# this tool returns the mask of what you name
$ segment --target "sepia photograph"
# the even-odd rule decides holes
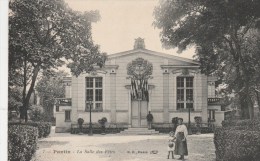
[[[10,161],[165,161],[169,160],[196,161],[260,161],[260,0],[3,0],[0,5],[5,6],[7,10],[2,10],[1,23],[6,21],[6,28],[1,28],[1,51],[1,67],[1,74],[5,83],[0,86],[4,91],[1,95],[1,128],[1,153],[5,154],[4,159]]]

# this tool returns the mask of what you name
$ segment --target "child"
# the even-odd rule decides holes
[[[168,147],[168,160],[170,156],[170,153],[172,153],[172,159],[174,159],[175,142],[176,138],[174,135],[174,132],[171,131],[169,134]]]

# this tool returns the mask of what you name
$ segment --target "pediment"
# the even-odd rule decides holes
[[[145,49],[134,49],[136,50],[131,50],[114,54],[108,55],[108,61],[114,61],[112,60],[120,61],[120,59],[124,59],[127,57],[132,57],[136,55],[136,56],[141,57],[146,55],[150,57],[155,57],[155,59],[162,59],[167,61],[167,63],[163,65],[169,65],[169,66],[173,65],[178,66],[200,66],[200,63],[191,59],[184,58],[168,54],[157,52]]]

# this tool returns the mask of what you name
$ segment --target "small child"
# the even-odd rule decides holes
[[[174,159],[174,154],[175,146],[176,136],[175,138],[174,133],[172,130],[169,134],[168,147],[168,160],[170,156],[170,153],[172,153],[172,159]]]

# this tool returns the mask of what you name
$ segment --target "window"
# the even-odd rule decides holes
[[[59,105],[56,105],[56,112],[59,112]]]
[[[71,121],[70,115],[71,111],[69,110],[65,110],[65,121]]]
[[[210,122],[214,122],[215,120],[215,110],[208,110],[208,121]]]
[[[90,111],[90,106],[89,101],[90,97],[92,101],[91,108],[92,110],[98,112],[102,112],[103,110],[103,84],[102,77],[86,77],[86,104],[85,111]]]
[[[193,77],[177,77],[177,110],[185,109],[189,109],[187,108],[193,109]]]

